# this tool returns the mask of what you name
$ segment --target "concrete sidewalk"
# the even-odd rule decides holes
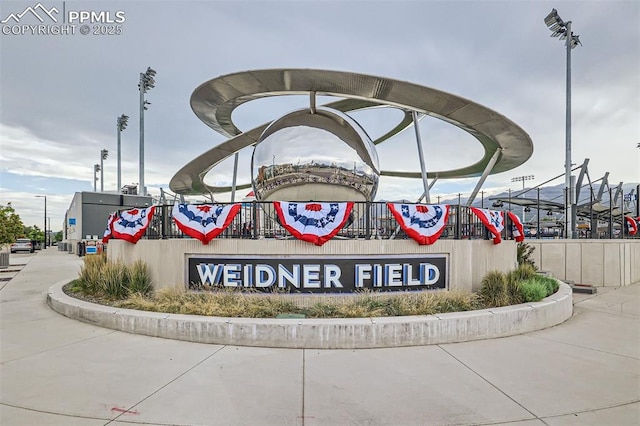
[[[514,337],[464,343],[389,349],[346,350],[314,350],[253,348],[189,343],[120,333],[71,320],[52,312],[45,303],[47,290],[54,283],[75,278],[82,262],[79,257],[51,248],[19,259],[26,264],[0,291],[0,425],[116,425],[135,424],[180,425],[376,425],[501,424],[536,425],[640,425],[640,284],[622,288],[600,289],[597,295],[575,295],[575,315],[561,326]]]

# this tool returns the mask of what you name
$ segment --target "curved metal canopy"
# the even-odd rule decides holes
[[[208,81],[197,88],[191,96],[191,108],[203,122],[216,131],[231,138],[197,157],[177,172],[170,182],[170,188],[179,194],[226,193],[232,188],[211,186],[204,184],[204,177],[213,167],[240,150],[256,143],[261,133],[271,123],[266,123],[243,133],[232,121],[232,113],[238,106],[253,100],[272,96],[293,95],[304,95],[314,92],[318,95],[342,97],[346,99],[324,105],[345,112],[381,106],[398,108],[405,112],[403,120],[386,134],[375,140],[375,144],[383,142],[411,125],[413,111],[443,120],[470,133],[481,143],[485,151],[481,160],[469,166],[457,169],[429,172],[427,178],[464,178],[481,176],[496,151],[500,150],[499,158],[491,170],[491,174],[508,171],[522,164],[531,157],[533,150],[532,141],[526,132],[509,119],[498,113],[471,101],[445,92],[411,83],[392,79],[347,72],[307,69],[272,69],[241,72],[219,77]],[[381,175],[421,179],[421,172],[383,171]],[[250,184],[237,185],[237,189],[249,188]]]

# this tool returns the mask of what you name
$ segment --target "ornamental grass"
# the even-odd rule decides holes
[[[271,318],[282,316],[292,316],[312,318],[361,318],[422,315],[466,311],[538,301],[558,290],[559,285],[555,279],[538,275],[534,266],[524,264],[506,274],[498,271],[491,271],[483,278],[480,290],[476,293],[453,290],[449,291],[408,291],[399,293],[379,292],[367,290],[348,295],[309,295],[280,292],[267,293],[237,289],[227,289],[187,291],[184,285],[169,287],[154,291],[147,265],[140,261],[128,266],[120,262],[108,262],[104,254],[86,256],[78,278],[65,287],[65,291],[75,296],[116,307],[168,313],[226,317]]]
[[[347,297],[333,298],[329,297],[325,300],[316,302],[307,307],[299,306],[290,295],[279,293],[267,294],[247,293],[236,290],[226,289],[216,291],[196,292],[187,292],[178,287],[171,287],[157,291],[154,295],[147,297],[137,294],[132,295],[124,300],[117,302],[117,306],[123,308],[170,313],[228,317],[274,318],[280,315],[295,314],[310,318],[361,318],[394,316],[425,315],[472,310],[481,308],[478,296],[473,293],[457,291],[432,293],[426,292],[409,292],[393,295],[386,294],[382,295],[367,290]]]

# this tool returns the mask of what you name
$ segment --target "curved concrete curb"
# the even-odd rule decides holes
[[[242,346],[319,349],[345,349],[414,346],[461,342],[509,336],[544,329],[561,323],[571,317],[573,309],[571,288],[561,281],[559,291],[539,302],[483,310],[420,316],[350,319],[261,319],[212,317],[159,313],[115,308],[86,302],[67,296],[62,289],[66,281],[52,285],[47,296],[47,302],[54,311],[70,318],[103,327],[131,333],[193,342]]]

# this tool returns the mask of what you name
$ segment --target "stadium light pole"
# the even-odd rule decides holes
[[[578,35],[574,35],[571,29],[571,21],[563,21],[559,16],[555,8],[545,17],[544,22],[552,33],[550,37],[560,37],[560,40],[566,40],[566,114],[565,161],[565,187],[567,191],[565,206],[565,216],[569,222],[567,228],[570,228],[571,236],[569,237],[569,229],[566,230],[566,238],[577,238],[576,225],[576,216],[577,210],[575,196],[575,188],[572,187],[571,178],[571,169],[572,165],[571,158],[571,50],[581,44]]]
[[[104,192],[104,172],[103,161],[108,158],[108,151],[107,149],[103,149],[101,150],[100,161],[100,174],[101,192]]]
[[[121,132],[126,129],[128,122],[129,117],[123,113],[120,117],[117,117],[117,192],[121,193],[122,189],[121,182]]]
[[[98,179],[97,174],[100,170],[100,165],[98,164],[94,164],[94,192],[97,192],[97,181]]]
[[[152,104],[144,99],[144,95],[147,91],[155,87],[155,79],[156,71],[149,67],[144,73],[140,73],[140,81],[138,85],[140,96],[140,109],[139,150],[139,183],[140,195],[146,195],[146,189],[144,179],[144,111],[148,109],[146,106]]]
[[[524,175],[526,176],[521,176],[512,178],[511,182],[517,182],[522,181],[522,188],[524,192],[525,186],[525,181],[528,180],[532,180],[536,177],[533,175]],[[523,224],[525,221],[525,207],[523,204],[522,209],[522,218]]]
[[[47,233],[47,197],[44,195],[35,195],[35,197],[42,198],[44,198],[44,247],[46,250],[47,246],[47,241],[46,237]]]

